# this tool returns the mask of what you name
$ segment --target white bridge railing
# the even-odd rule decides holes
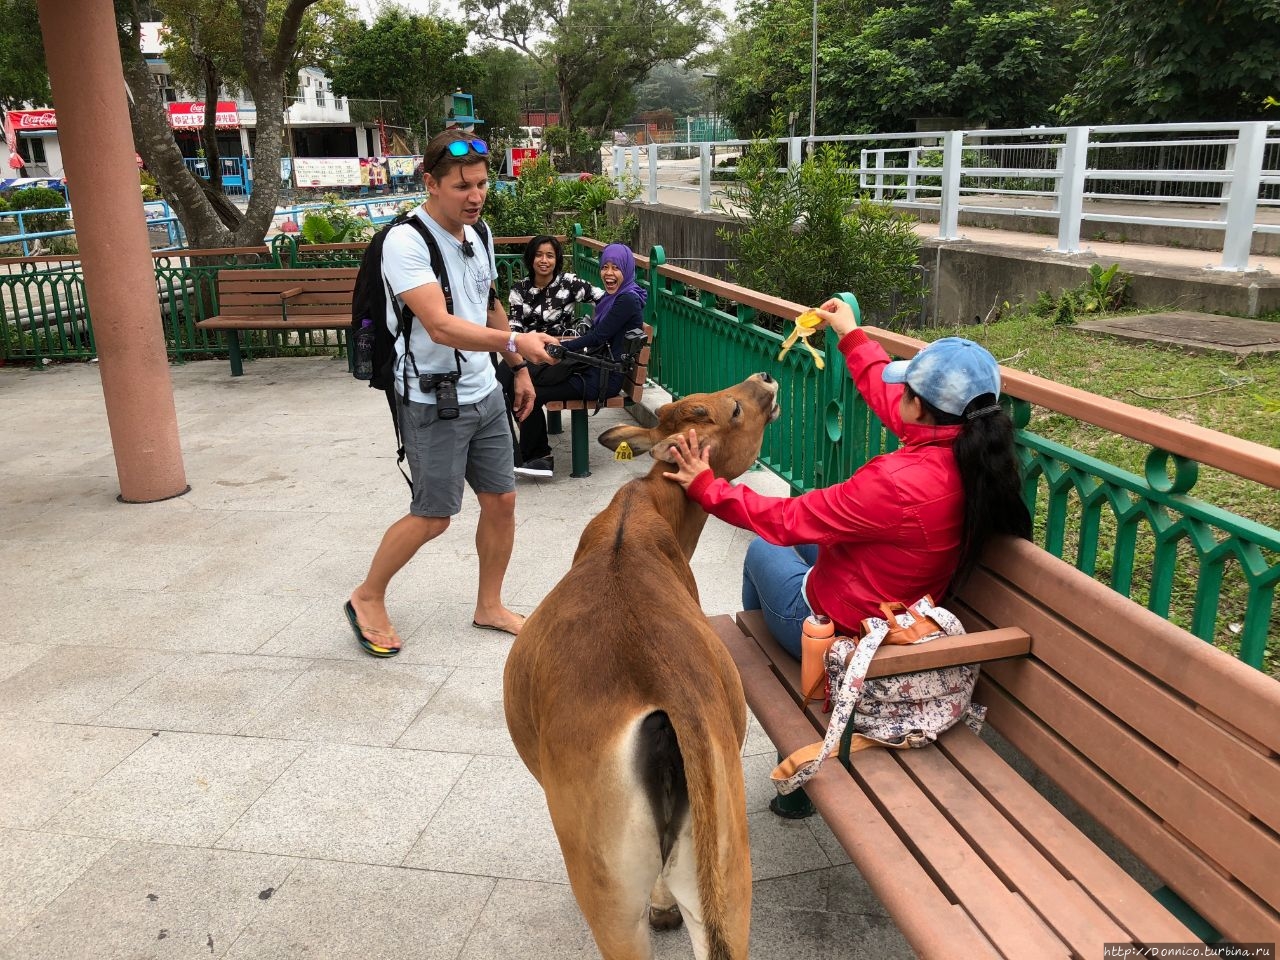
[[[1255,235],[1280,233],[1280,122],[1181,124],[1068,127],[783,138],[776,141],[788,165],[796,164],[818,144],[833,143],[842,146],[863,189],[903,210],[930,211],[937,216],[940,239],[958,239],[962,211],[1057,220],[1057,253],[1081,252],[1081,225],[1086,222],[1221,231],[1221,259],[1216,270],[1246,271]],[[658,144],[613,148],[613,177],[620,183],[638,183],[645,202],[653,204],[666,193],[698,193],[697,210],[708,213],[717,194],[716,159],[739,153],[753,141],[737,140],[710,143]]]

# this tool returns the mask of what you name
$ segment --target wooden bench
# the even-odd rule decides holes
[[[218,315],[196,322],[198,329],[227,331],[232,376],[242,376],[243,369],[238,330],[304,331],[319,330],[346,330],[350,327],[352,293],[358,267],[317,267],[300,269],[248,269],[219,271],[217,277]]]
[[[1001,655],[997,634],[1027,632],[1029,653],[984,663],[974,699],[988,708],[987,724],[1168,885],[1151,894],[1120,868],[981,738],[960,725],[932,746],[911,751],[865,750],[843,764],[832,758],[791,802],[816,807],[920,957],[1101,958],[1104,944],[1189,943],[1203,939],[1275,944],[1280,936],[1280,684],[1132,602],[1028,542],[1000,542],[949,606],[972,631],[1006,628],[970,637],[972,660]],[[750,706],[782,756],[819,738],[826,719],[817,708],[800,709],[798,664],[771,639],[757,611],[712,620],[739,668]],[[878,652],[871,672],[955,663],[965,646],[957,642],[951,651],[903,648]]]
[[[576,400],[562,401],[551,401],[545,404],[548,417],[548,432],[555,435],[562,432],[560,412],[567,410],[571,412],[572,478],[590,477],[590,442],[588,434],[588,412],[601,408],[619,408],[641,402],[652,345],[653,327],[646,323],[643,328],[649,341],[640,353],[637,367],[629,377],[624,376],[622,393],[601,402]]]

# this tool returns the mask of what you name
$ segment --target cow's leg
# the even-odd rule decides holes
[[[682,923],[682,919],[679,907],[665,880],[665,875],[660,875],[650,894],[649,921],[651,927],[655,930],[671,930],[679,928]]]
[[[609,798],[598,797],[585,814],[581,796],[557,803],[548,791],[548,803],[574,893],[604,960],[651,960],[652,952],[648,922],[649,896],[661,868],[658,836],[643,797],[636,791],[614,790]],[[640,804],[633,812],[630,806]]]
[[[698,889],[696,870],[697,866],[691,824],[687,822],[681,831],[663,872],[663,880],[678,905],[678,909],[686,924],[696,958],[703,960],[708,954],[707,939]]]

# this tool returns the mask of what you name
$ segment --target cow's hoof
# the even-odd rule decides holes
[[[674,905],[668,908],[649,906],[649,921],[652,929],[662,931],[678,929],[684,922],[678,905]]]

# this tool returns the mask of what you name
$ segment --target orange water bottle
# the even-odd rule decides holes
[[[825,699],[825,655],[832,642],[835,632],[835,626],[830,618],[819,614],[812,614],[803,621],[801,643],[801,687],[807,701]]]

